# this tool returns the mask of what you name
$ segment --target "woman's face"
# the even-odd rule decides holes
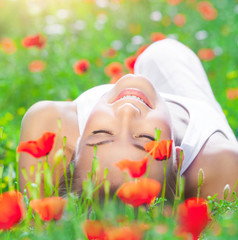
[[[76,173],[78,177],[75,183],[81,188],[82,182],[90,171],[93,157],[94,145],[97,145],[97,155],[100,165],[100,170],[99,177],[102,181],[104,169],[108,168],[109,170],[107,178],[110,182],[111,188],[114,192],[125,180],[125,176],[114,164],[123,159],[128,159],[136,161],[141,160],[147,154],[143,147],[145,143],[154,139],[155,128],[161,129],[161,133],[160,140],[165,139],[171,139],[171,124],[169,112],[164,102],[147,79],[143,77],[129,74],[125,76],[118,81],[112,89],[103,96],[93,110],[89,118],[87,123],[79,145],[79,158],[76,165]],[[150,169],[149,177],[156,179],[162,183],[163,175],[163,170],[162,163],[154,160]]]

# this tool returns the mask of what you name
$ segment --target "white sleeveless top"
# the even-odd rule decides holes
[[[183,164],[181,170],[182,175],[191,164],[199,152],[204,144],[211,135],[216,132],[221,132],[229,141],[237,142],[236,138],[229,125],[224,115],[219,111],[215,109],[204,101],[198,101],[198,100],[166,93],[159,93],[164,98],[165,102],[169,101],[180,105],[188,111],[189,115],[189,123],[186,130],[184,137],[181,143],[181,147],[184,151],[184,159]],[[85,92],[78,97],[74,102],[77,104],[78,120],[80,134],[82,137],[89,116],[92,110],[102,96],[112,88],[114,84],[105,84],[90,89]]]

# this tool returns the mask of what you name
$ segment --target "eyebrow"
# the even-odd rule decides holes
[[[95,145],[99,146],[100,145],[104,145],[115,141],[113,140],[106,140],[104,141],[103,141],[95,143],[86,143],[87,146],[94,147]],[[143,146],[142,146],[138,144],[133,143],[133,146],[145,152],[146,152],[146,151]]]
[[[105,133],[110,134],[108,135],[113,135],[112,132],[111,132],[107,130],[96,130],[92,132],[92,134]]]

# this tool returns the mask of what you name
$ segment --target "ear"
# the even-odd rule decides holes
[[[176,152],[176,156],[175,160],[174,167],[177,173],[178,170],[180,161],[181,161],[181,165],[182,167],[183,159],[184,161],[184,156],[183,149],[180,147],[176,146],[175,148]],[[181,167],[180,168],[181,171]]]

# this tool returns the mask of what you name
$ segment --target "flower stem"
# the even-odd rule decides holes
[[[149,162],[149,167],[148,165],[147,171],[145,175],[145,178],[147,178],[149,174],[151,166],[153,159],[152,157]]]
[[[64,171],[65,183],[67,194],[69,193],[68,184],[67,174],[66,167],[66,156],[63,156],[63,163]]]
[[[166,174],[167,168],[168,158],[166,158],[166,161],[163,161],[163,166],[164,176],[164,180],[163,184],[162,193],[161,198],[162,196],[161,207],[161,213],[163,213],[164,203],[165,196],[166,186]]]
[[[18,192],[20,190],[19,185],[19,153],[17,153],[16,156],[16,176],[17,190]]]
[[[233,188],[231,193],[236,192],[235,191],[236,188],[238,183],[238,178]],[[229,200],[230,201],[231,201],[232,195],[233,194],[231,194]]]
[[[2,181],[3,175],[4,165],[2,164],[0,164],[0,196],[2,193]]]
[[[200,194],[200,186],[198,186],[197,194],[197,198],[199,198]]]
[[[180,173],[181,167],[183,156],[183,151],[181,151],[180,154],[179,163],[177,175],[176,185],[176,189],[174,202],[173,207],[173,215],[174,215],[177,202],[177,198],[178,199],[180,200],[178,195],[178,191],[180,179]]]
[[[74,166],[71,162],[70,165],[70,185],[69,192],[71,192],[72,188],[73,176],[74,170]]]
[[[53,187],[52,178],[52,176],[49,164],[47,163],[49,162],[45,162],[43,163],[44,175],[44,183],[45,197],[51,196]]]
[[[13,166],[10,162],[9,166],[9,170],[8,177],[9,178],[8,182],[8,186],[10,191],[14,190],[13,182],[11,181],[13,181],[12,177],[13,171]]]
[[[136,207],[134,209],[134,217],[137,221],[138,217],[139,209],[140,208]]]

